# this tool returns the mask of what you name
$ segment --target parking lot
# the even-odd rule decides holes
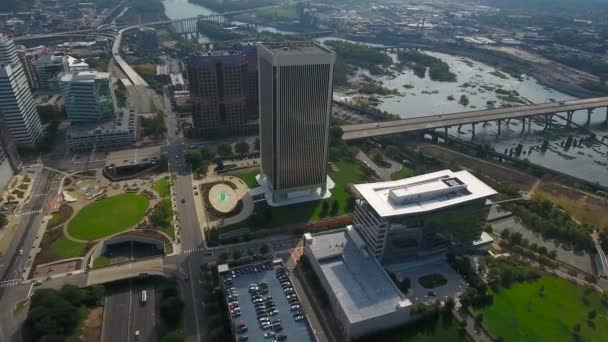
[[[280,260],[258,264],[251,264],[231,269],[221,274],[222,283],[230,310],[233,327],[238,341],[271,341],[275,340],[298,341],[306,342],[314,340],[308,321],[300,307],[299,300],[292,288],[289,273]]]
[[[466,283],[462,277],[445,262],[434,262],[434,263],[396,272],[398,279],[410,278],[411,287],[407,295],[410,300],[414,303],[435,300],[444,300],[450,297],[455,298],[461,294],[466,287]],[[438,273],[447,279],[447,284],[429,289],[424,288],[418,281],[419,278],[434,273]],[[435,294],[430,296],[428,292],[432,292]]]

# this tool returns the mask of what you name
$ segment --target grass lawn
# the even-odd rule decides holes
[[[245,170],[240,172],[230,173],[229,175],[236,177],[241,178],[249,188],[254,188],[258,186],[258,184],[255,178],[260,172],[259,168],[251,168],[253,169]]]
[[[483,323],[495,336],[501,336],[507,341],[548,341],[555,342],[576,340],[573,335],[573,328],[576,324],[580,324],[580,336],[582,341],[605,341],[608,334],[608,319],[606,319],[606,309],[600,301],[600,294],[595,291],[584,297],[585,289],[558,277],[544,276],[535,282],[517,283],[509,289],[503,289],[495,295],[493,304],[481,310],[483,314]],[[589,324],[587,320],[587,313],[592,310],[597,310],[597,316]],[[539,290],[540,286],[544,286],[544,295],[540,297]]]
[[[421,277],[417,280],[424,288],[429,289],[441,286],[446,284],[447,283],[447,279],[443,276],[442,275],[437,273],[432,273],[434,274],[429,274]]]
[[[154,189],[158,194],[161,198],[169,197],[171,195],[170,190],[169,177],[164,177],[154,183],[153,187]]]
[[[111,259],[103,255],[102,255],[98,257],[93,261],[93,267],[98,267],[107,266],[111,264]]]
[[[395,172],[391,174],[391,180],[397,180],[406,178],[410,177],[414,175],[414,171],[411,169],[407,167],[402,167],[400,170]]]
[[[415,323],[406,325],[377,334],[366,337],[357,342],[403,342],[407,341],[424,342],[467,342],[471,341],[466,334],[459,332],[459,326],[454,318],[445,320],[439,317],[433,325]]]
[[[55,254],[63,259],[78,257],[83,255],[86,244],[72,241],[67,238],[63,236],[51,244],[51,248]]]
[[[339,204],[339,209],[336,216],[342,215],[348,212],[347,207],[348,194],[347,191],[347,186],[350,182],[354,184],[364,182],[366,177],[360,166],[356,163],[344,160],[333,163],[338,167],[339,171],[330,171],[329,174],[337,186],[331,190],[331,198],[326,201],[330,202],[337,200]],[[272,218],[269,227],[274,227],[288,224],[306,222],[321,219],[322,201],[313,202],[281,207],[272,208]]]
[[[139,223],[143,219],[149,204],[148,198],[140,194],[128,193],[124,193],[94,202],[81,209],[71,221],[68,226],[68,230],[71,236],[78,239],[87,240],[93,240],[98,239],[124,231]]]

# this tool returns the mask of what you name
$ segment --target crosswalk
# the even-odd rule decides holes
[[[189,254],[199,252],[201,252],[205,249],[202,247],[198,247],[200,248],[194,248],[186,250],[183,251],[184,254]]]
[[[24,216],[29,215],[38,214],[42,212],[42,209],[37,209],[39,210],[22,210],[15,213],[16,216]]]
[[[18,280],[11,280],[13,281],[8,281],[1,283],[0,284],[0,288],[6,288],[15,286],[19,284],[21,282]]]

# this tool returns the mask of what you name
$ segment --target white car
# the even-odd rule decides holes
[[[22,255],[23,253],[23,249],[20,249],[18,252],[19,255]]]

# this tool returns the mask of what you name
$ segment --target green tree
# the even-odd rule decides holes
[[[241,154],[241,155],[249,153],[250,146],[248,142],[243,141],[238,143],[235,146],[235,150],[237,154]]]
[[[186,162],[190,165],[192,169],[198,169],[201,167],[203,160],[201,151],[192,149],[190,149],[185,151],[184,155]]]
[[[185,340],[185,336],[183,332],[180,330],[175,330],[168,333],[164,336],[162,337],[161,342],[182,342]]]
[[[343,133],[344,133],[341,127],[337,126],[332,126],[330,129],[330,144],[337,144],[341,142],[342,140]]]
[[[166,324],[171,327],[177,327],[182,317],[182,312],[184,305],[183,301],[177,297],[170,297],[161,301],[160,308],[160,315]]]
[[[76,307],[80,307],[82,305],[83,299],[83,292],[79,287],[72,285],[67,284],[63,286],[60,290],[60,295],[71,304]]]
[[[84,304],[90,307],[97,305],[99,305],[105,294],[105,288],[101,285],[95,285],[84,289],[84,295],[82,300],[83,304]]]
[[[154,225],[158,227],[165,228],[171,224],[172,220],[173,209],[172,208],[170,199],[163,199],[155,206],[150,217],[150,222]]]
[[[233,154],[233,150],[232,145],[228,144],[222,144],[217,148],[217,152],[220,156],[225,158],[230,156]]]
[[[7,217],[4,213],[0,213],[0,229],[5,227],[8,223],[8,219]]]
[[[337,200],[333,200],[331,204],[330,213],[331,216],[335,216],[339,211],[340,209],[340,205],[338,201]]]

